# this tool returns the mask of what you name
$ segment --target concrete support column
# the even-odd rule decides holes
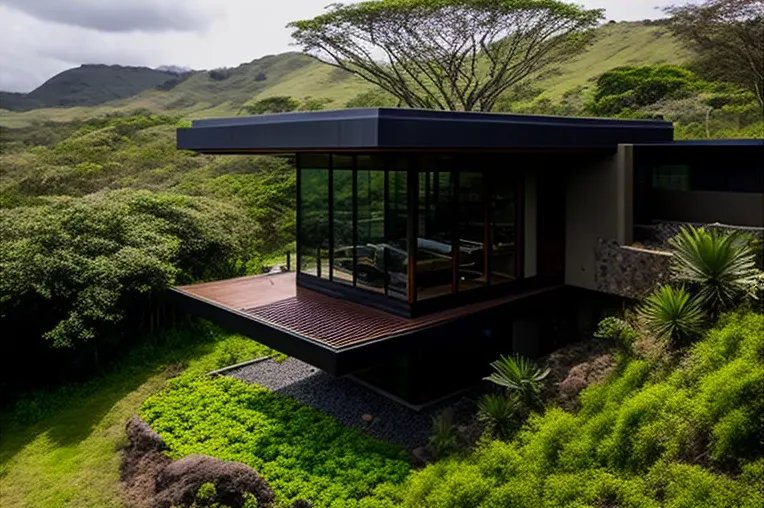
[[[634,166],[633,155],[634,149],[633,145],[619,145],[616,160],[617,184],[616,192],[617,198],[617,235],[616,240],[622,245],[630,245],[633,241],[633,226],[634,220],[633,216],[634,200]]]

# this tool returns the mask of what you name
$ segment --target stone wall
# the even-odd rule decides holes
[[[639,299],[650,293],[658,285],[668,282],[669,278],[672,253],[665,251],[647,249],[621,245],[614,241],[599,239],[595,253],[596,267],[596,282],[598,291],[634,299]]]

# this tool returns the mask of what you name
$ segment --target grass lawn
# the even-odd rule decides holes
[[[106,508],[123,506],[119,474],[119,449],[124,443],[124,425],[128,417],[137,412],[145,399],[163,388],[169,371],[176,370],[175,365],[187,364],[187,373],[203,373],[231,363],[270,354],[271,350],[247,338],[225,334],[211,327],[199,326],[190,330],[171,332],[161,338],[162,345],[140,347],[117,369],[82,385],[70,386],[51,392],[33,394],[23,399],[14,410],[0,413],[0,499],[4,508],[19,507],[91,507]]]

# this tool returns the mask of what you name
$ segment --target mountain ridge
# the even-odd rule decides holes
[[[0,111],[0,126],[17,127],[47,121],[68,121],[106,114],[141,109],[159,113],[170,113],[189,118],[231,116],[239,114],[244,106],[268,97],[289,96],[298,100],[319,99],[326,108],[342,108],[352,99],[376,87],[353,75],[301,53],[288,52],[262,57],[233,67],[194,71],[182,75],[161,73],[142,83],[142,88],[129,95],[123,94],[94,105],[82,101],[55,107],[46,106],[21,111]],[[607,23],[598,28],[595,42],[583,53],[545,71],[534,79],[526,82],[523,86],[534,91],[531,98],[546,98],[553,102],[560,102],[570,90],[587,91],[601,74],[615,67],[626,65],[644,65],[664,63],[677,64],[686,63],[693,55],[664,26],[642,22]],[[0,94],[0,109],[5,106]]]

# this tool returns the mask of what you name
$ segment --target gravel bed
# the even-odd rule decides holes
[[[434,407],[419,411],[408,408],[347,378],[336,378],[292,357],[281,363],[267,360],[229,371],[227,375],[248,383],[257,384],[280,394],[292,397],[299,402],[319,410],[333,417],[346,426],[357,428],[376,438],[398,444],[410,450],[426,444],[431,429],[432,417],[442,407]],[[364,421],[364,415],[371,415],[373,419],[370,424]]]

